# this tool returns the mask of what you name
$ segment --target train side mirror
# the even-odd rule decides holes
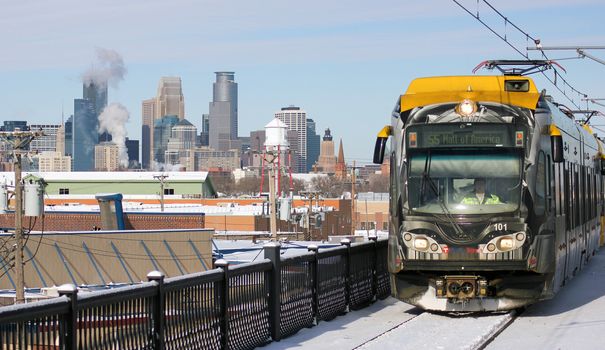
[[[552,159],[554,163],[559,163],[563,161],[564,160],[563,153],[563,143],[562,136],[560,135],[551,135],[551,147]]]
[[[374,164],[381,164],[383,163],[386,146],[388,138],[378,137],[377,137],[374,150],[373,161]]]
[[[383,163],[386,146],[388,138],[392,133],[391,126],[387,126],[383,127],[379,133],[378,133],[375,145],[373,159],[373,164],[381,164]]]

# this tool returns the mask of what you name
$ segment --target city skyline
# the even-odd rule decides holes
[[[238,84],[238,136],[245,136],[269,122],[275,110],[288,105],[302,106],[317,125],[317,130],[331,129],[336,140],[343,139],[348,160],[369,163],[376,132],[387,122],[395,101],[414,77],[432,75],[469,74],[475,65],[485,59],[499,58],[520,59],[516,53],[451,1],[406,2],[386,1],[373,5],[360,2],[344,5],[311,1],[297,6],[269,0],[262,7],[244,2],[231,3],[176,1],[175,6],[179,11],[170,25],[153,28],[142,24],[139,18],[154,21],[164,15],[164,3],[157,1],[123,3],[110,0],[84,9],[75,2],[65,0],[50,4],[17,3],[6,6],[0,18],[6,29],[0,36],[8,53],[0,58],[0,76],[10,83],[0,87],[0,100],[4,106],[3,120],[26,120],[30,124],[59,124],[63,109],[66,119],[72,114],[73,100],[81,96],[82,73],[92,65],[96,48],[112,49],[121,54],[128,71],[120,85],[109,84],[108,103],[120,102],[132,115],[127,127],[129,138],[141,140],[141,101],[154,95],[158,79],[163,76],[181,76],[187,106],[185,117],[200,130],[202,114],[209,114],[208,101],[212,101],[212,83],[216,71],[235,71]],[[493,3],[513,22],[542,40],[542,45],[598,45],[605,42],[605,36],[599,17],[605,7],[600,1],[583,0],[572,3],[557,0],[528,2],[516,1]],[[605,97],[605,89],[595,77],[600,75],[604,66],[585,59],[560,61],[568,73],[563,77],[580,90],[595,98]],[[474,12],[480,10],[483,19],[503,32],[506,28],[502,22],[487,15],[485,5],[470,1],[461,2]],[[570,105],[542,76],[535,75],[538,87],[552,93],[559,102]],[[510,24],[505,32],[522,47],[533,44],[515,37]],[[573,52],[552,52],[551,59],[578,56]],[[36,17],[36,26],[24,24]],[[95,13],[95,21],[90,20],[89,13]],[[603,57],[602,51],[593,55]]]

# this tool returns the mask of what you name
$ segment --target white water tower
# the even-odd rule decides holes
[[[288,150],[289,144],[286,139],[287,125],[277,118],[275,118],[265,126],[265,149],[269,152],[278,150],[283,151]]]

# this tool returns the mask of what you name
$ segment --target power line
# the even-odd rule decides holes
[[[584,97],[585,99],[588,95],[579,91],[574,87],[565,79],[561,75],[555,67],[552,67],[554,74],[554,79],[550,77],[544,72],[541,72],[547,80],[564,96],[577,108],[581,109],[579,105],[568,95],[566,90],[564,90],[566,86],[573,92],[578,94],[580,98]],[[451,0],[479,22],[518,53],[526,59],[529,60],[529,56],[527,51],[524,53],[507,39],[506,32],[503,36],[499,33],[480,18],[479,9],[477,9],[477,15],[473,14],[470,10],[465,7],[457,0]],[[480,0],[484,3],[495,13],[504,20],[505,28],[508,23],[528,40],[530,39],[538,46],[536,46],[540,51],[544,59],[549,60],[544,50],[540,50],[540,40],[531,35],[512,22],[492,5],[486,0]],[[558,80],[562,82],[564,89],[561,89],[557,84]]]

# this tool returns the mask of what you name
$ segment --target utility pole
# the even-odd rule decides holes
[[[307,231],[305,235],[304,239],[308,241],[311,240],[311,221],[310,219],[313,212],[313,199],[317,200],[318,207],[319,205],[320,192],[318,191],[305,191],[299,193],[304,196],[305,195],[307,196],[309,201],[309,205],[306,219],[306,223]]]
[[[160,175],[154,175],[153,178],[160,181],[160,188],[161,186],[160,196],[161,212],[164,212],[164,195],[165,179],[168,178],[168,175],[162,174]]]
[[[25,302],[24,266],[23,251],[24,247],[23,240],[23,233],[22,218],[23,214],[22,201],[22,186],[21,182],[22,172],[21,161],[22,155],[27,153],[26,149],[30,142],[35,138],[45,134],[40,131],[20,131],[18,129],[12,132],[0,132],[0,138],[12,146],[14,154],[15,201],[15,232],[14,236],[15,242],[15,269],[16,279],[15,277],[16,291],[15,300],[18,305]]]

